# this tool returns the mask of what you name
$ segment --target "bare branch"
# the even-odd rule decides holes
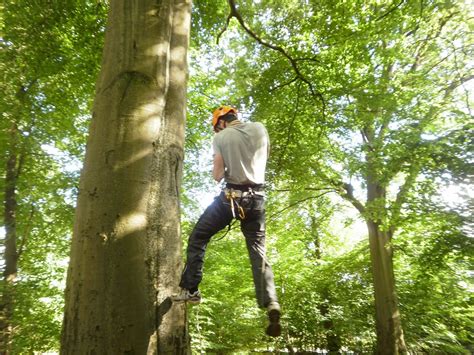
[[[375,137],[374,138],[375,133],[372,128],[367,125],[360,130],[362,137],[363,140],[367,147],[372,151],[374,150],[374,146],[373,145]]]
[[[228,16],[226,20],[225,26],[224,27],[219,33],[217,36],[217,44],[219,44],[220,38],[225,32],[227,29],[229,25],[230,21],[234,16],[231,8],[231,12]]]
[[[365,129],[361,129],[360,131],[362,138],[363,142],[367,145],[369,145],[369,141],[367,136],[364,130]]]

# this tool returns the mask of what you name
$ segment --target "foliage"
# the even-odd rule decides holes
[[[238,105],[244,119],[265,122],[273,142],[268,172],[268,256],[272,264],[283,309],[284,335],[275,341],[264,336],[265,314],[255,305],[250,268],[244,241],[237,228],[220,241],[217,236],[209,245],[202,288],[204,304],[188,309],[193,350],[201,353],[328,349],[328,342],[337,341],[343,349],[364,353],[371,352],[375,343],[374,306],[370,262],[364,218],[379,218],[387,231],[392,227],[396,282],[405,336],[411,352],[463,353],[472,343],[472,254],[473,250],[467,197],[446,206],[446,185],[470,186],[472,174],[472,99],[468,92],[473,67],[472,14],[464,1],[420,2],[260,0],[236,2],[240,14],[257,41],[233,18],[224,32],[229,5],[224,1],[196,1],[194,5],[185,161],[182,192],[183,238],[187,237],[209,191],[216,190],[210,177],[211,154],[210,110],[224,102]],[[1,66],[2,76],[0,166],[5,168],[7,156],[15,148],[23,158],[17,189],[20,256],[19,275],[16,286],[14,351],[18,354],[57,349],[62,303],[62,290],[80,161],[84,150],[93,86],[99,65],[106,9],[102,2],[35,2],[26,0],[5,2],[2,9]],[[367,178],[371,172],[386,191],[385,198],[366,202]],[[362,215],[353,207],[355,198],[368,208]],[[16,144],[8,133],[14,123],[19,129]],[[4,199],[5,176],[2,171],[0,198]],[[354,199],[348,197],[350,184]]]
[[[473,267],[472,263],[474,250],[473,240],[465,235],[460,228],[461,222],[458,216],[450,212],[439,209],[425,214],[416,221],[410,223],[410,228],[402,233],[396,247],[400,251],[398,260],[398,270],[399,290],[402,307],[405,316],[405,327],[409,344],[414,352],[424,352],[434,349],[447,353],[461,353],[473,342],[472,335],[472,320],[469,315],[472,311],[472,281],[470,273]]]
[[[75,1],[65,4],[57,2],[44,3],[31,1],[6,1],[2,9],[1,54],[2,90],[4,94],[0,100],[2,113],[0,142],[3,153],[0,158],[0,163],[3,169],[10,154],[18,154],[16,195],[18,210],[16,215],[19,259],[18,276],[13,290],[15,299],[13,318],[14,332],[12,341],[14,353],[21,353],[57,349],[61,324],[62,293],[72,220],[80,160],[83,154],[93,86],[98,67],[101,50],[105,16],[105,8],[99,3],[86,3]],[[2,201],[6,182],[3,170],[0,184]]]
[[[263,1],[255,3],[239,1],[230,25],[220,38],[220,47],[214,51],[220,57],[224,48],[224,67],[209,71],[209,78],[214,81],[217,74],[226,85],[225,100],[238,103],[245,116],[265,122],[270,132],[273,152],[268,176],[271,189],[290,189],[308,197],[333,192],[356,207],[362,218],[381,222],[381,229],[394,236],[394,243],[416,224],[421,213],[428,216],[432,209],[427,202],[439,200],[442,180],[468,184],[472,164],[472,131],[468,120],[472,116],[470,98],[464,85],[472,79],[472,35],[469,11],[463,2],[424,3],[402,2],[398,4],[367,2],[336,3],[328,1]],[[292,249],[286,242],[277,252],[283,256],[289,248],[289,261],[282,269],[293,280],[312,273],[306,269],[302,260],[309,251]],[[451,350],[446,341],[417,338],[413,334],[406,334],[414,349]],[[285,241],[299,219],[293,216],[285,221],[276,234]],[[410,302],[401,297],[415,290],[404,290],[404,274],[395,269],[403,310]],[[367,185],[374,182],[384,191],[380,198],[365,200]],[[461,232],[465,226],[461,223],[452,226],[454,232],[445,236],[458,235],[460,240],[469,240]],[[363,336],[364,350],[371,349],[373,337],[369,330]],[[317,318],[316,302],[300,313]],[[358,344],[348,341],[352,330],[342,332],[343,343],[355,348]],[[306,299],[317,295],[314,285],[307,288]],[[455,337],[460,344],[468,344],[462,330]],[[438,224],[427,217],[423,232]],[[368,307],[357,323],[366,322],[371,313]],[[410,324],[416,321],[408,311],[401,316]],[[322,331],[317,344],[307,342],[305,346],[321,346],[323,335]],[[447,315],[442,326],[449,330],[451,318]],[[427,291],[427,285],[420,283],[414,289]],[[304,320],[298,319],[298,329],[304,329]],[[217,17],[214,23],[224,25],[222,17]],[[330,204],[342,202],[333,195]],[[318,321],[312,321],[311,330],[317,328]],[[445,216],[439,215],[433,220],[442,221]],[[323,279],[313,283],[324,286]],[[359,295],[360,299],[367,300],[367,295]],[[467,311],[465,302],[460,309]],[[441,329],[431,328],[433,334]],[[337,284],[336,278],[328,283]],[[296,202],[289,199],[288,206]],[[343,267],[349,267],[347,260]]]

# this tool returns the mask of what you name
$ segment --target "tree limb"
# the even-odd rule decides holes
[[[390,9],[384,14],[377,18],[376,21],[379,21],[386,17],[399,8],[405,1],[406,0],[401,0],[399,3]]]
[[[293,127],[293,125],[295,121],[298,116],[299,106],[299,100],[300,98],[299,93],[300,89],[300,85],[297,85],[298,89],[297,94],[293,116],[289,125],[288,126],[287,133],[286,142],[284,145],[283,150],[279,155],[278,163],[277,166],[279,167],[276,173],[277,177],[279,175],[282,167],[282,160],[283,160],[287,150],[287,148],[291,139],[291,134]]]
[[[267,218],[270,220],[274,218],[276,216],[293,207],[298,205],[299,204],[312,199],[316,199],[321,197],[329,193],[333,192],[333,190],[329,190],[331,191],[327,191],[315,196],[310,196],[303,199],[299,200],[295,202],[276,212]]]
[[[415,163],[411,165],[408,174],[403,184],[399,189],[395,201],[392,205],[393,206],[392,210],[392,214],[389,227],[389,234],[391,237],[395,233],[399,216],[400,216],[401,208],[406,199],[408,193],[413,185],[420,170],[420,165]]]
[[[354,189],[352,185],[348,183],[342,183],[342,184],[343,191],[340,192],[341,197],[342,197],[350,202],[361,214],[365,214],[365,207],[353,194]]]
[[[269,92],[273,92],[284,87],[289,85],[299,79],[298,78],[296,75],[294,78],[289,81],[282,84],[281,84],[269,89]]]
[[[421,44],[419,46],[415,51],[416,53],[414,59],[415,57],[415,59],[410,69],[411,72],[415,72],[418,67],[421,58],[424,54],[427,49],[427,45],[430,40],[438,38],[441,34],[444,27],[448,22],[457,12],[453,12],[444,18],[440,20],[439,25],[440,26],[436,29],[434,34],[429,34],[424,38],[426,39],[421,40]]]
[[[307,187],[302,190],[307,191],[325,191],[338,192],[333,188],[317,188]],[[275,189],[271,191],[273,192],[291,192],[296,190],[289,188],[287,189]]]
[[[449,86],[444,89],[445,93],[445,98],[449,96],[456,88],[473,79],[474,79],[474,74],[473,74],[466,76],[462,77],[459,79],[452,82]]]
[[[389,231],[389,235],[392,237],[396,230],[396,225],[401,212],[401,208],[404,202],[409,191],[414,183],[417,176],[420,170],[420,166],[414,162],[411,166],[407,176],[404,183],[400,188],[398,192],[394,204],[393,202],[392,217],[390,222]],[[446,100],[456,88],[468,81],[474,79],[474,74],[466,76],[454,81],[445,88],[444,87],[445,94],[443,100]],[[433,115],[434,108],[432,108],[426,116],[427,118]],[[442,137],[437,140],[438,142],[446,137]],[[421,135],[421,129],[418,137],[418,139]],[[430,144],[434,144],[434,141],[431,141]]]
[[[226,30],[231,19],[235,17],[241,26],[245,31],[249,35],[260,44],[266,47],[279,52],[289,61],[291,66],[295,72],[297,77],[301,80],[308,85],[312,95],[318,97],[321,102],[324,111],[326,106],[325,101],[323,96],[320,92],[315,90],[312,84],[301,72],[297,64],[298,59],[295,59],[289,55],[285,49],[279,46],[274,45],[263,40],[254,32],[247,26],[244,20],[238,11],[236,7],[235,0],[228,0],[230,8],[230,13],[227,18],[225,27],[219,34],[217,38],[217,44],[221,36]]]
[[[35,212],[35,208],[33,204],[32,203],[30,213],[26,227],[25,231],[22,238],[18,248],[17,255],[18,259],[22,255],[32,228],[32,224],[33,218]]]

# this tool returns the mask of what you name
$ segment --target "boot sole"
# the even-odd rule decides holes
[[[201,299],[197,300],[187,300],[187,302],[191,304],[196,305],[201,303]]]
[[[279,311],[274,309],[268,313],[268,317],[270,322],[266,330],[266,334],[273,337],[277,337],[281,335],[281,326],[279,321],[280,319],[280,313]]]
[[[201,303],[201,299],[195,300],[197,299],[180,299],[176,297],[171,297],[171,301],[175,303],[186,303],[195,304],[199,304]]]

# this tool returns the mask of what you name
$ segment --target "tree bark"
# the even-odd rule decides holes
[[[329,308],[329,304],[331,301],[329,290],[325,288],[322,293],[322,296],[326,299],[320,303],[318,307],[321,315],[325,318],[322,322],[325,331],[326,343],[327,349],[329,354],[339,354],[341,346],[339,336],[336,331],[333,321],[330,315]]]
[[[185,306],[172,304],[169,296],[177,290],[181,265],[181,247],[179,209],[179,195],[183,158],[187,62],[191,0],[114,0],[110,5],[101,73],[98,80],[92,119],[77,204],[66,290],[66,302],[61,343],[61,354],[153,354],[164,353],[183,354],[189,351],[185,314]]]
[[[368,229],[371,261],[375,298],[377,342],[376,353],[389,355],[406,353],[406,349],[401,322],[395,286],[395,279],[394,275],[391,242],[389,234],[381,229],[381,222],[376,218],[367,217],[366,222]],[[368,182],[368,204],[384,198],[384,191],[383,187],[376,183],[373,174],[369,171]]]
[[[329,306],[331,302],[331,297],[330,290],[324,285],[321,291],[321,296],[323,300],[318,306],[320,313],[323,317],[322,323],[325,330],[326,344],[327,350],[329,350],[329,354],[335,354],[339,353],[341,347],[341,343],[340,338],[335,328],[334,323],[332,319],[330,314],[330,310]],[[317,218],[313,215],[310,217],[311,221],[311,233],[313,237],[313,241],[315,246],[315,257],[318,261],[322,258],[321,243],[319,232],[319,226],[317,222]]]
[[[15,280],[17,276],[18,266],[17,235],[16,221],[17,205],[17,197],[16,193],[18,173],[17,168],[18,159],[17,144],[18,134],[16,124],[13,124],[10,130],[10,145],[6,165],[6,169],[4,207],[4,226],[5,230],[4,251],[4,268],[2,284],[2,292],[0,310],[0,354],[5,354],[9,353],[10,344],[12,332],[12,319],[14,305],[13,288]]]

